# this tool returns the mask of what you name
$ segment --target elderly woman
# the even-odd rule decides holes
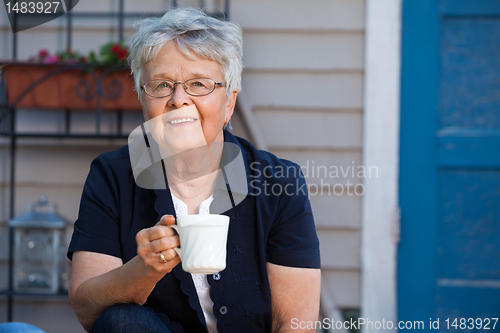
[[[248,142],[229,133],[225,128],[232,115],[241,82],[242,61],[242,42],[241,29],[233,23],[220,21],[193,9],[177,9],[167,12],[162,18],[143,19],[133,40],[130,61],[146,124],[142,128],[150,127],[154,139],[169,155],[162,163],[166,187],[153,189],[138,185],[131,161],[130,146],[100,155],[93,162],[83,191],[80,208],[68,254],[73,262],[69,296],[76,315],[87,332],[286,332],[312,331],[310,323],[317,320],[319,308],[320,270],[319,246],[304,179],[297,165],[255,148]],[[176,223],[176,217],[189,214],[206,214],[212,211],[220,177],[216,170],[225,166],[228,153],[225,144],[232,144],[238,148],[244,167],[244,182],[252,190],[245,196],[239,196],[225,179],[232,205],[220,213],[230,217],[227,245],[226,270],[212,275],[201,275],[184,272],[179,264],[181,260],[174,249],[179,246],[179,236],[168,226]],[[185,147],[202,147],[209,146],[210,156],[209,170],[202,166],[205,154],[178,154]],[[180,146],[180,150],[172,153],[167,149]]]

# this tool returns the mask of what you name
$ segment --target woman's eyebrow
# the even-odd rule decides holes
[[[195,78],[210,78],[210,76],[205,73],[193,72],[186,77],[189,77],[185,80],[187,80]],[[171,79],[169,75],[165,73],[159,73],[152,76],[151,75],[151,79],[166,79],[174,81],[175,80]]]

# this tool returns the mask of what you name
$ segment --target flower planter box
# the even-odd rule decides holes
[[[122,66],[108,69],[93,68],[87,65],[48,64],[19,63],[3,64],[2,69],[7,91],[7,99],[9,106],[17,108],[50,109],[88,110],[119,111],[140,111],[141,107],[134,86],[134,81],[129,69]]]

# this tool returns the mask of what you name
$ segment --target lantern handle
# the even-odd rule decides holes
[[[45,196],[43,196],[43,195],[39,197],[38,202],[32,202],[27,204],[27,209],[30,211],[36,211],[37,209],[37,207],[45,207],[49,209],[49,211],[54,212],[55,210],[55,204],[48,201]]]

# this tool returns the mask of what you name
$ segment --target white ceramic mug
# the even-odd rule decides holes
[[[224,270],[226,266],[226,248],[229,223],[230,217],[223,215],[213,214],[203,215],[196,214],[192,215],[188,215],[177,218],[177,225],[171,225],[172,228],[176,230],[179,235],[181,248],[174,248],[181,258],[183,270],[194,274],[213,274]]]

